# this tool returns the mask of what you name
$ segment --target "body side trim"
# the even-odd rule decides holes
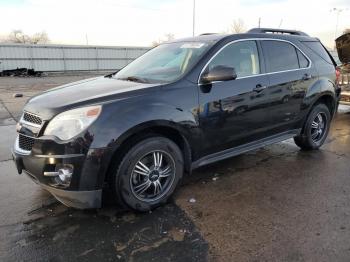
[[[67,154],[65,155],[33,155],[34,157],[43,158],[58,158],[63,159],[68,158],[79,157],[83,157],[86,155],[82,154]]]
[[[294,129],[292,130],[275,135],[265,138],[252,142],[232,148],[227,149],[222,151],[205,156],[196,161],[192,163],[192,169],[222,160],[253,150],[272,144],[284,141],[300,134],[301,129]]]

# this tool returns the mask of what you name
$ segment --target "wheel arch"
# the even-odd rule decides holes
[[[328,108],[332,117],[333,117],[336,112],[336,100],[333,94],[331,93],[326,93],[322,95],[314,102],[313,107],[317,104],[324,103]]]
[[[307,113],[304,118],[302,123],[302,129],[301,133],[303,133],[306,121],[308,118],[313,108],[318,104],[325,104],[328,108],[332,118],[336,112],[336,99],[333,93],[328,91],[325,92],[321,93],[310,105],[308,109]]]
[[[319,103],[323,103],[326,104],[330,111],[331,115],[332,116],[333,116],[336,110],[337,102],[337,94],[336,90],[335,85],[329,78],[325,77],[321,77],[311,85],[307,90],[306,97],[305,95],[304,101],[304,105],[308,108],[307,115],[308,116],[314,106]]]
[[[193,150],[192,150],[189,137],[185,133],[183,130],[174,123],[169,121],[149,121],[151,122],[144,123],[132,128],[121,135],[117,141],[115,146],[112,152],[112,156],[109,161],[107,171],[104,180],[106,183],[110,177],[111,173],[115,166],[119,164],[122,159],[122,157],[126,151],[139,142],[147,138],[157,136],[162,136],[167,138],[174,142],[180,149],[183,155],[184,161],[184,169],[187,174],[191,173],[191,167]]]
[[[309,115],[313,107],[321,103],[325,104],[328,108],[332,117],[333,117],[336,112],[336,99],[334,93],[333,93],[329,91],[327,91],[320,93],[320,94],[313,102],[309,108],[307,116]]]

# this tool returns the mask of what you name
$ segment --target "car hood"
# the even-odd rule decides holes
[[[110,101],[114,101],[120,99],[125,99],[132,96],[145,94],[145,89],[159,86],[159,84],[149,84],[120,80],[109,77],[97,77],[95,78],[91,78],[57,87],[46,91],[30,99],[25,106],[24,110],[40,116],[45,120],[49,120],[55,115],[59,113],[70,109],[87,105],[102,103]]]
[[[344,64],[350,63],[350,32],[339,37],[335,40],[336,42],[336,46],[339,58],[340,61]]]

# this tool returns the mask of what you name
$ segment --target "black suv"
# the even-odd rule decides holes
[[[24,172],[63,203],[76,208],[95,208],[101,206],[103,189],[110,189],[118,203],[139,211],[149,210],[166,202],[173,193],[184,174],[196,168],[255,149],[291,138],[303,149],[318,149],[326,139],[332,118],[338,108],[339,90],[336,83],[335,62],[317,38],[310,37],[302,32],[296,31],[258,28],[247,33],[230,35],[210,34],[170,42],[157,46],[116,73],[61,86],[31,98],[25,106],[23,115],[17,126],[18,136],[15,143],[13,155],[19,173]]]

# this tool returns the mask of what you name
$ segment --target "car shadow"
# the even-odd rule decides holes
[[[48,204],[37,209],[28,212],[29,220],[8,227],[4,233],[8,236],[4,244],[5,252],[1,252],[1,261],[117,261],[207,261],[208,245],[192,222],[180,208],[172,202],[153,211],[145,213],[136,213],[123,210],[113,205],[108,205],[96,210],[78,210],[66,207],[48,196]]]

